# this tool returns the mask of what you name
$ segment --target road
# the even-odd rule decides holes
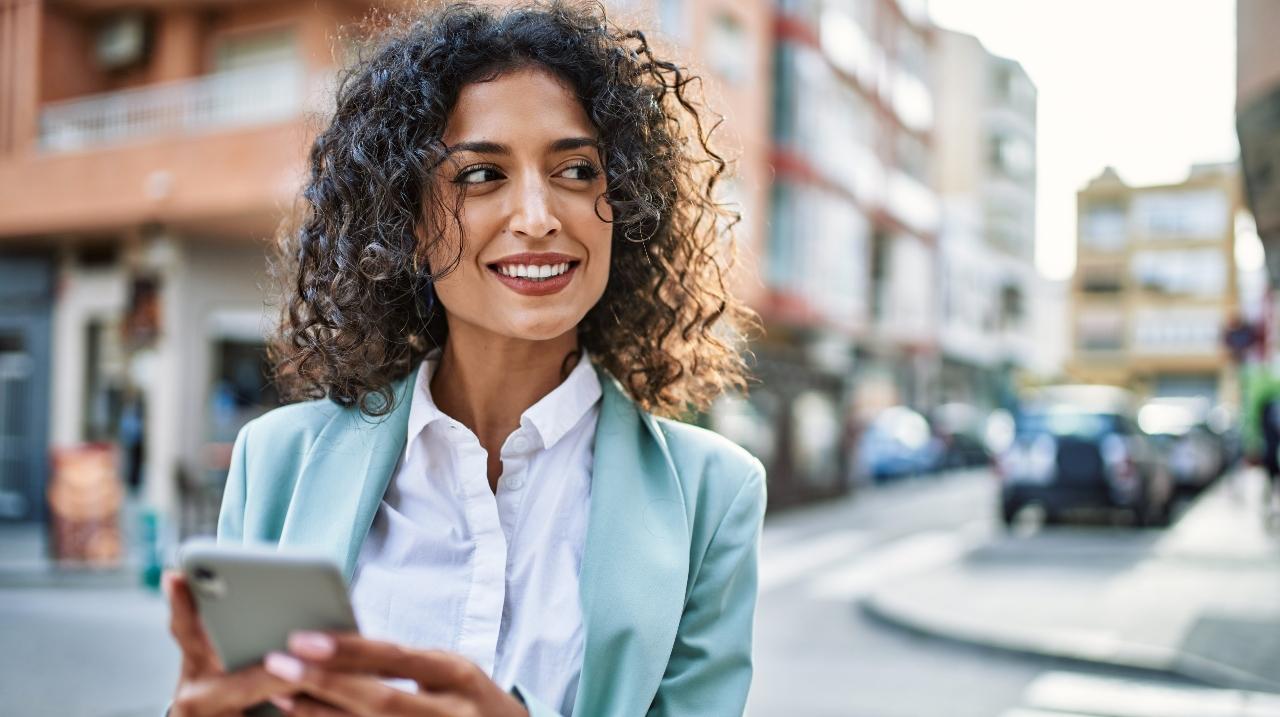
[[[1194,696],[1212,698],[1216,693],[1187,682],[970,647],[910,633],[867,617],[857,608],[857,597],[898,577],[955,560],[970,549],[1047,550],[1058,560],[1064,544],[1097,539],[1101,528],[1067,528],[1047,540],[1023,541],[996,528],[996,486],[989,472],[975,471],[896,484],[818,507],[794,511],[767,521],[761,554],[761,594],[756,627],[757,672],[747,714],[753,717],[807,716],[910,717],[1029,717],[1042,714],[1090,714],[1080,695],[1106,695],[1108,716],[1183,714],[1150,710],[1153,699],[1171,699],[1184,704]],[[1107,530],[1110,541],[1149,541],[1154,531]]]

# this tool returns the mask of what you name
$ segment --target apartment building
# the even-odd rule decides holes
[[[1237,311],[1238,301],[1234,254],[1236,216],[1241,207],[1240,177],[1235,163],[1193,166],[1186,181],[1175,185],[1135,187],[1127,184],[1108,168],[1078,193],[1078,257],[1072,292],[1072,353],[1068,370],[1075,380],[1128,386],[1147,396],[1199,396],[1230,403],[1237,399],[1236,380],[1223,348],[1222,333]]]
[[[935,244],[940,215],[930,178],[935,112],[928,53],[934,37],[923,2],[899,0],[785,0],[777,4],[775,48],[773,57],[772,164],[775,179],[770,196],[770,228],[761,268],[766,293],[758,305],[767,325],[768,336],[754,348],[762,383],[752,400],[753,409],[779,427],[771,490],[783,499],[839,492],[847,486],[850,430],[858,414],[887,403],[928,404],[936,381],[935,300],[936,273]]]
[[[1013,398],[1015,373],[1034,369],[1036,346],[1032,331],[1033,303],[1039,300],[1043,282],[1035,267],[1036,135],[1036,87],[1018,62],[989,53],[975,37],[957,32],[937,30],[933,56],[937,108],[935,182],[943,208],[942,229],[938,238],[939,310],[939,340],[943,356],[939,391],[942,399],[991,407],[1008,404]]]
[[[101,443],[117,445],[122,476],[149,503],[171,513],[182,495],[220,484],[228,461],[229,443],[242,423],[276,402],[264,376],[265,245],[299,188],[305,151],[335,65],[335,28],[364,14],[366,5],[342,0],[234,2],[102,2],[95,0],[3,1],[0,26],[6,49],[0,60],[0,285],[24,292],[20,320],[7,301],[4,309],[5,395],[20,403],[12,414],[35,419],[6,423],[4,489],[7,518],[40,518],[49,457]]]

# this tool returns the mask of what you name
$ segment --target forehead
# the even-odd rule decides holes
[[[489,81],[471,83],[463,88],[447,121],[443,138],[445,144],[479,140],[502,142],[552,140],[567,136],[585,136],[594,137],[596,133],[580,101],[566,83],[545,70],[534,68],[525,68],[504,73]]]

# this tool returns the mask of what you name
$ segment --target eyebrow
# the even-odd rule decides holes
[[[480,141],[463,141],[447,147],[447,154],[451,155],[460,152],[469,152],[480,154],[507,155],[511,154],[511,148],[507,145],[495,142],[482,140]],[[549,145],[550,152],[560,152],[589,147],[598,148],[598,141],[588,137],[569,137],[556,140]]]

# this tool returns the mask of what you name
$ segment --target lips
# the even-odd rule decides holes
[[[541,296],[557,293],[566,287],[571,281],[581,260],[569,255],[554,253],[523,253],[508,256],[487,265],[491,273],[503,284],[517,293],[528,296]]]

